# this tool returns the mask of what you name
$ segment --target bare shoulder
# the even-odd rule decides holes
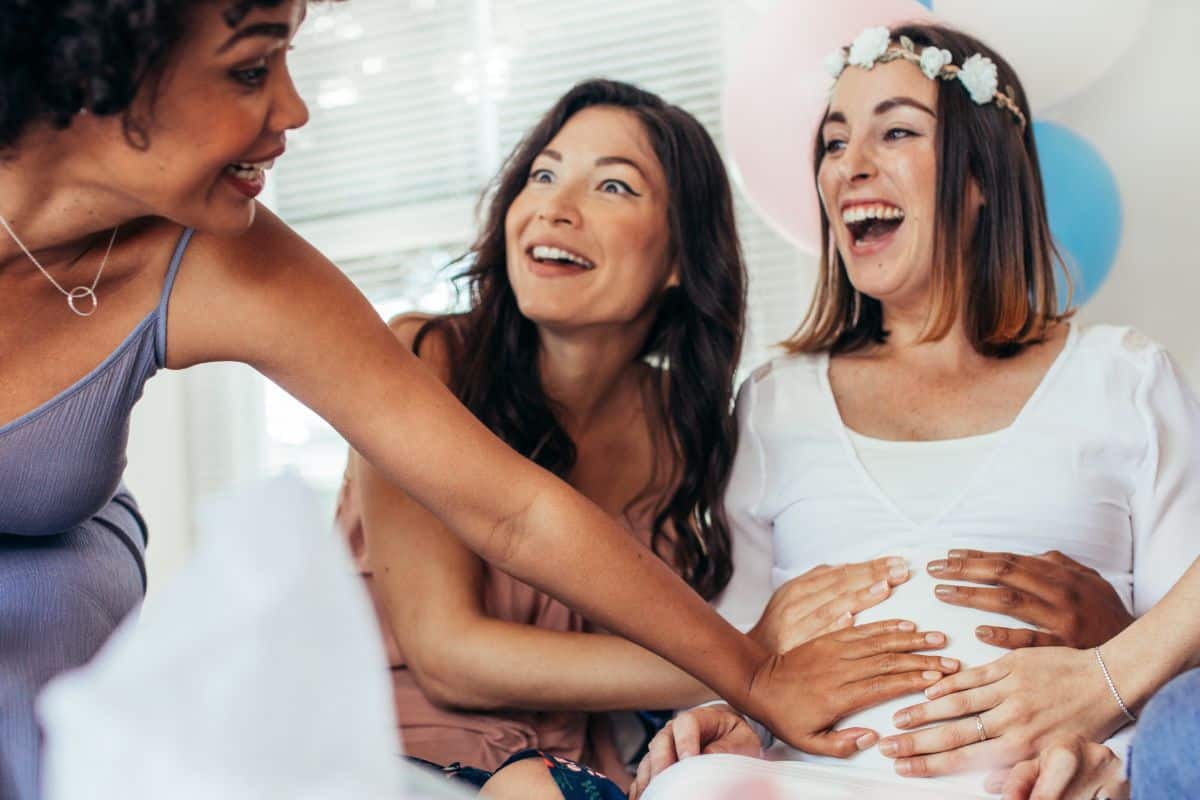
[[[454,359],[458,357],[457,336],[458,319],[453,316],[442,316],[420,312],[406,312],[393,317],[388,323],[390,329],[405,348],[418,356],[426,367],[433,371],[443,383],[449,384],[454,363]]]

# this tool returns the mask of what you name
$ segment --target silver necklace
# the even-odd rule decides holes
[[[55,288],[67,298],[67,303],[71,311],[80,317],[89,317],[95,313],[98,307],[98,298],[95,291],[114,244],[118,228],[114,227],[107,249],[95,277],[90,286],[79,285],[68,291],[52,276],[34,256],[18,236],[4,217],[0,214],[0,223],[18,246]],[[90,300],[90,307],[84,302]]]

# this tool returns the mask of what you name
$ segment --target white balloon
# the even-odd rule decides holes
[[[951,25],[971,33],[995,49],[1010,62],[1022,80],[1033,109],[1039,111],[1056,105],[1081,92],[1098,80],[1135,41],[1147,18],[1151,0],[933,0],[933,12]]]

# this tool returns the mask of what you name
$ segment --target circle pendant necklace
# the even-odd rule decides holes
[[[98,307],[98,298],[95,291],[107,262],[116,238],[118,228],[114,227],[111,237],[97,273],[90,286],[80,285],[67,291],[40,263],[17,235],[5,218],[0,214],[0,224],[24,253],[57,290],[66,297],[68,306],[72,312],[81,317],[89,317],[95,313]]]

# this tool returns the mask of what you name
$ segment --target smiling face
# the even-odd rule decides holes
[[[895,61],[869,69],[849,68],[839,77],[821,133],[824,154],[816,176],[831,229],[851,283],[860,292],[883,302],[922,303],[929,297],[937,219],[938,156],[937,137],[938,86],[914,65],[904,61]],[[973,207],[968,218],[976,219],[980,200],[978,189],[972,184],[964,188],[964,201]]]
[[[193,2],[186,34],[170,54],[157,86],[146,82],[132,105],[133,116],[145,131],[148,144],[143,150],[130,145],[119,116],[80,116],[71,128],[79,140],[94,151],[94,163],[101,164],[106,188],[121,195],[142,214],[164,217],[214,233],[237,233],[247,228],[254,218],[254,198],[263,188],[264,172],[284,150],[286,131],[304,125],[308,118],[307,108],[296,92],[286,65],[287,48],[304,16],[305,0],[286,0],[274,8],[255,8],[232,29],[223,18],[226,3]]]
[[[672,260],[668,218],[669,194],[666,176],[639,118],[633,112],[610,106],[591,106],[573,115],[533,161],[526,184],[508,208],[505,220],[507,274],[522,314],[536,323],[563,328],[629,323],[652,314],[664,289],[679,278]]]

